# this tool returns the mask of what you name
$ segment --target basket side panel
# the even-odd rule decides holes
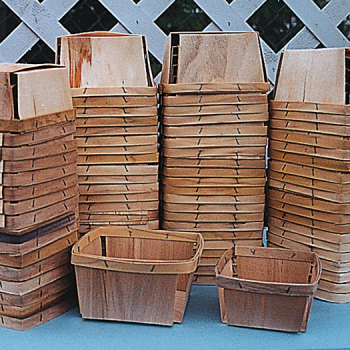
[[[192,258],[194,254],[193,243],[150,239],[122,237],[106,237],[106,252],[108,257],[151,260],[184,260]]]
[[[132,273],[125,273],[113,271],[108,271],[75,266],[77,282],[80,311],[83,318],[91,319],[108,320],[168,325],[172,326],[175,300],[175,295],[177,275],[151,275]]]
[[[276,330],[295,332],[300,332],[302,328],[305,310],[307,302],[307,297],[296,297],[273,295],[268,295],[256,293],[224,290],[227,319],[229,325]]]
[[[262,82],[265,80],[259,43],[259,39],[257,33],[213,34],[204,34],[181,34],[179,53],[178,83],[213,82]]]
[[[308,279],[310,271],[310,263],[308,262],[285,260],[280,259],[260,258],[237,256],[237,263],[238,277],[243,279],[256,280],[268,282],[295,283],[308,283]]]

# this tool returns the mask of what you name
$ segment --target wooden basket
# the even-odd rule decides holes
[[[313,297],[316,292],[321,272],[321,267],[319,259],[315,253],[268,248],[236,247],[226,251],[219,261],[215,269],[216,275],[216,285],[218,286],[222,321],[230,325],[293,332],[302,332],[306,330],[307,323]]]
[[[129,229],[109,226],[97,228],[84,235],[73,247],[71,261],[75,268],[80,309],[83,318],[92,319],[121,321],[165,325],[171,325],[175,322],[181,323],[189,295],[193,274],[197,267],[203,250],[203,239],[200,234],[163,231]]]

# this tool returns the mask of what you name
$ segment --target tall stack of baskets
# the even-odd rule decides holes
[[[134,227],[147,227],[153,229],[159,229],[158,212],[159,201],[158,168],[158,137],[157,90],[152,78],[146,46],[145,37],[140,35],[128,35],[108,33],[88,33],[58,38],[57,61],[69,67],[73,104],[77,111],[78,168],[80,200],[80,232],[83,234],[95,227],[111,225]]]
[[[316,296],[327,301],[350,302],[350,267],[349,202],[350,157],[349,148],[349,79],[350,57],[348,49],[324,49],[320,50],[286,51],[283,55],[279,69],[274,101],[271,102],[271,120],[269,152],[270,156],[268,179],[269,177],[268,202],[269,207],[268,238],[269,246],[273,246],[303,250],[310,250],[318,254],[322,263],[322,275]]]
[[[160,89],[161,114],[162,190],[162,229],[201,232],[205,241],[204,250],[195,280],[196,284],[213,284],[215,279],[214,267],[218,259],[226,250],[234,245],[262,246],[265,199],[265,150],[267,139],[268,106],[266,93],[269,89],[260,47],[258,33],[250,33],[171,33],[168,39],[165,51]]]
[[[62,67],[51,65],[39,65],[1,64],[0,69],[1,89],[0,93],[1,113],[0,117],[1,145],[1,179],[0,266],[0,293],[1,297],[0,326],[21,330],[30,328],[56,317],[76,305],[75,284],[72,268],[70,264],[70,248],[78,239],[78,189],[76,169],[77,153],[74,137],[75,127],[75,113],[72,107],[67,70]]]

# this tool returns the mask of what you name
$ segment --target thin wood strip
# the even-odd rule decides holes
[[[99,195],[106,194],[122,194],[127,193],[125,194],[143,193],[147,192],[148,193],[159,190],[159,184],[157,181],[156,183],[142,184],[127,184],[121,185],[103,184],[99,184],[95,185],[93,184],[85,185],[79,184],[79,193],[82,195],[95,195],[95,194]]]
[[[252,178],[254,177],[246,178],[192,178],[172,177],[162,176],[162,184],[164,185],[176,187],[226,187],[235,188],[244,187],[248,185],[253,187],[256,186],[262,186],[266,183],[266,179],[264,177],[258,178]]]
[[[206,115],[191,115],[171,116],[163,115],[161,118],[161,124],[168,126],[194,125],[218,124],[231,124],[245,122],[267,122],[269,119],[269,113],[239,114],[234,114],[230,113],[225,115],[218,114]]]
[[[185,233],[165,231],[139,230],[123,228],[106,227],[104,228],[96,229],[81,238],[74,246],[72,250],[72,257],[71,261],[73,265],[100,269],[112,271],[118,271],[139,273],[162,274],[193,273],[197,267],[202,252],[204,243],[201,235],[193,233]],[[146,239],[166,240],[188,242],[192,242],[196,244],[196,250],[191,258],[182,261],[180,260],[153,260],[125,259],[100,256],[84,253],[84,249],[89,243],[102,236],[127,237]]]
[[[161,132],[164,136],[169,137],[180,137],[191,136],[195,137],[218,136],[238,136],[243,135],[247,136],[250,135],[255,137],[258,136],[267,136],[267,127],[262,125],[264,123],[253,123],[256,124],[261,124],[259,125],[254,125],[246,123],[241,123],[236,125],[234,124],[218,124],[214,125],[192,126],[186,126],[174,127],[162,126]]]
[[[80,107],[130,107],[128,106],[136,107],[157,106],[157,99],[156,94],[148,96],[136,95],[129,95],[125,94],[117,95],[108,95],[96,96],[84,94],[84,96],[73,96],[73,105],[75,108]],[[72,89],[72,95],[77,92]]]
[[[264,212],[265,206],[264,204],[251,204],[231,203],[231,202],[219,204],[196,204],[178,203],[174,203],[163,201],[162,206],[163,209],[169,212],[186,213],[232,213],[230,214],[239,213],[260,213]]]
[[[71,231],[75,231],[79,228],[76,221],[70,222],[68,221],[64,222],[59,226],[53,230],[50,231],[26,241],[19,243],[2,241],[0,242],[1,252],[5,254],[11,254],[15,255],[24,254],[49,244],[62,237],[68,236]]]
[[[304,121],[323,124],[348,125],[350,121],[349,115],[324,113],[316,111],[317,112],[307,112],[288,110],[283,110],[271,109],[270,116],[271,114],[271,118],[277,118],[275,119],[285,120]]]
[[[158,124],[153,126],[141,126],[143,127],[138,126],[132,127],[133,126],[123,127],[77,127],[75,137],[101,136],[108,136],[106,137],[114,136],[121,136],[126,137],[134,135],[134,136],[141,135],[158,135]]]
[[[268,113],[268,103],[263,103],[261,104],[233,104],[211,105],[187,106],[189,105],[181,106],[162,106],[161,112],[165,116],[175,117],[176,116],[188,116],[217,115],[234,114],[236,113],[240,115],[249,114],[253,114]]]
[[[164,202],[172,203],[187,204],[194,204],[198,205],[203,204],[233,204],[250,204],[265,203],[265,195],[246,195],[248,196],[234,195],[229,196],[227,195],[194,195],[186,194],[182,195],[177,193],[173,194],[172,193],[162,192],[162,198]]]
[[[176,222],[164,220],[162,222],[162,227],[167,230],[174,230],[195,232],[208,231],[228,231],[232,232],[237,231],[247,231],[262,230],[264,225],[263,221],[261,222],[253,222],[237,223],[233,222],[229,223],[209,223],[211,222],[206,223],[182,222]]]
[[[2,191],[2,196],[5,201],[21,201],[29,199],[32,199],[58,191],[62,191],[71,187],[77,184],[78,179],[76,173],[72,173],[71,175],[68,175],[61,178],[36,184],[26,186],[26,183],[23,183],[23,186],[19,186],[13,187],[3,186]]]
[[[159,168],[158,164],[132,164],[116,165],[110,164],[112,165],[78,165],[78,175],[81,176],[87,175],[85,176],[105,175],[107,176],[114,175],[130,176],[135,175],[154,175],[158,174],[158,168]]]
[[[307,178],[314,180],[319,180],[332,183],[331,187],[334,184],[346,184],[350,183],[350,173],[343,172],[339,172],[323,169],[316,168],[312,166],[299,165],[275,160],[270,160],[269,163],[268,168],[276,172],[279,172]]]
[[[335,152],[334,149],[330,149],[317,146],[309,145],[303,145],[295,143],[286,142],[278,141],[270,139],[269,142],[269,148],[276,150],[290,153],[295,154],[300,154],[304,155],[306,154],[314,157],[318,157],[337,160],[348,161],[350,158],[350,154],[349,150],[345,150],[337,149]]]
[[[198,195],[196,196],[203,195],[212,195],[216,196],[221,195],[231,195],[235,196],[246,195],[264,195],[264,186],[258,186],[258,185],[254,187],[250,186],[244,187],[232,187],[234,188],[226,187],[221,187],[215,186],[211,188],[209,187],[176,187],[167,185],[163,185],[162,189],[163,193],[181,195],[179,194]]]
[[[69,135],[74,135],[76,128],[75,121],[69,121],[58,124],[51,125],[34,131],[20,134],[14,133],[4,132],[1,134],[2,144],[3,147],[17,147],[34,145],[58,139],[61,139]]]
[[[237,147],[233,147],[219,148],[215,147],[211,148],[177,148],[172,148],[162,147],[162,155],[165,157],[170,157],[174,158],[178,157],[193,158],[214,157],[219,156],[228,158],[232,156],[235,160],[239,155],[255,156],[259,156],[263,157],[266,153],[266,145],[259,147],[243,147],[245,146]]]
[[[28,306],[41,301],[42,299],[56,294],[64,290],[70,289],[72,293],[76,293],[75,289],[75,285],[74,272],[73,272],[38,289],[36,289],[31,292],[20,295],[5,293],[1,293],[2,298],[0,302],[4,305],[10,305],[19,307]]]
[[[4,327],[11,329],[24,331],[49,321],[54,318],[74,308],[77,304],[76,296],[74,295],[54,305],[51,305],[47,308],[27,318],[23,319],[13,318],[15,317],[2,316],[1,325]]]
[[[350,214],[350,206],[348,202],[343,204],[339,203],[335,203],[321,199],[310,197],[303,194],[294,193],[290,193],[283,191],[271,188],[270,187],[268,191],[269,195],[269,199],[274,200],[285,203],[293,204],[300,207],[315,210],[321,211],[327,213],[332,213],[340,215],[346,215]]]
[[[68,237],[64,237],[59,239],[52,243],[35,251],[30,251],[32,252],[26,254],[14,256],[6,254],[0,254],[0,262],[2,265],[17,268],[23,268],[35,263],[43,260],[73,245],[78,239],[77,231],[73,231]]]
[[[68,152],[71,152],[77,149],[77,144],[76,140],[74,140],[72,135],[67,136],[67,137],[37,145],[31,146],[26,146],[10,148],[6,147],[1,147],[1,152],[2,160],[6,162],[8,161],[12,161],[28,159],[33,159],[33,160],[44,157],[50,157],[56,155],[64,154]]]
[[[124,146],[116,146],[112,147],[108,146],[88,147],[80,147],[77,149],[78,155],[109,155],[124,154],[128,154],[132,155],[135,154],[158,153],[158,144],[155,143],[151,145],[129,146],[130,145]]]
[[[124,164],[131,164],[138,163],[136,164],[149,163],[157,163],[159,160],[159,153],[150,153],[148,154],[141,154],[119,155],[78,155],[78,161],[77,159],[79,165],[91,165]]]
[[[194,168],[214,168],[219,169],[223,168],[227,169],[252,168],[266,168],[266,162],[265,157],[262,159],[226,159],[190,159],[182,158],[184,159],[174,158],[168,158],[164,157],[163,160],[163,164],[169,167],[176,167],[185,168],[189,167]]]
[[[200,106],[205,105],[238,104],[251,104],[268,103],[267,96],[268,95],[256,93],[243,94],[223,93],[221,94],[214,94],[192,95],[188,94],[184,95],[166,95],[162,96],[162,106],[181,106],[196,105]]]
[[[315,236],[311,237],[303,235],[297,232],[292,232],[288,230],[279,228],[269,224],[269,231],[277,236],[290,239],[294,241],[300,242],[309,246],[331,251],[337,253],[350,253],[350,243],[344,243],[340,245],[338,244],[332,243],[319,239]]]
[[[277,160],[282,162],[291,163],[299,165],[305,165],[305,166],[318,168],[326,170],[331,170],[337,172],[350,172],[350,166],[349,162],[345,161],[336,160],[328,159],[323,159],[323,158],[306,155],[283,152],[273,149],[269,149],[269,155],[273,160]]]
[[[308,245],[301,242],[290,239],[284,236],[282,237],[276,235],[271,232],[268,232],[267,237],[268,241],[285,248],[302,250],[307,251],[313,252],[315,253],[324,260],[327,260],[341,262],[350,262],[350,253],[344,253],[334,252],[313,246]]]
[[[77,144],[79,148],[90,147],[98,147],[102,146],[106,147],[125,146],[153,145],[158,143],[158,137],[155,133],[154,135],[134,136],[125,135],[113,136],[114,135],[108,136],[101,136],[81,137],[77,137]]]
[[[127,107],[103,107],[105,108],[97,107],[76,107],[76,114],[82,117],[83,115],[87,117],[93,116],[97,117],[98,116],[102,117],[103,116],[123,116],[127,117],[136,116],[142,116],[146,117],[147,116],[151,117],[157,115],[157,110],[156,105],[148,107],[132,107],[134,106]]]
[[[159,200],[159,195],[158,191],[151,191],[151,192],[131,194],[115,194],[110,195],[106,194],[102,195],[79,195],[79,204],[106,203],[118,203],[141,202],[149,202]]]
[[[57,155],[49,156],[51,157],[38,158],[30,160],[25,160],[5,161],[3,171],[5,173],[17,173],[33,171],[43,169],[58,167],[58,166],[62,167],[69,164],[73,163],[77,161],[77,154],[76,150],[70,152]]]
[[[18,215],[22,215],[26,213],[34,212],[39,209],[44,208],[67,199],[77,196],[79,192],[78,187],[76,181],[73,186],[59,191],[48,194],[43,195],[39,197],[21,201],[15,202],[10,202],[4,201],[2,214],[9,216]]]
[[[105,203],[93,203],[89,204],[79,203],[79,209],[80,213],[85,213],[101,211],[113,211],[122,212],[145,211],[149,211],[158,210],[159,206],[159,200],[153,200],[155,201],[143,202],[139,202],[119,203],[115,202]]]
[[[162,146],[168,148],[172,148],[181,149],[190,147],[192,148],[223,147],[233,147],[260,146],[267,146],[267,137],[265,136],[256,137],[252,136],[244,136],[226,137],[222,136],[218,137],[202,137],[204,138],[190,137],[185,138],[177,137],[171,137],[171,138],[163,136],[161,142]]]
[[[251,93],[262,92],[268,92],[270,89],[270,83],[186,83],[184,84],[159,84],[159,90],[160,94],[185,94],[189,93],[198,94],[213,93],[218,94],[225,93],[242,93],[247,92]]]
[[[272,140],[281,141],[298,144],[310,146],[321,147],[329,149],[346,150],[350,149],[350,141],[345,137],[339,136],[315,134],[307,132],[291,131],[285,132],[285,131],[270,129],[269,132],[269,138]]]
[[[123,126],[153,126],[158,124],[158,116],[144,117],[131,117],[129,116],[125,117],[97,116],[93,116],[82,114],[77,114],[76,123],[77,127],[105,127],[109,126],[110,127],[114,126],[118,127]]]
[[[34,211],[19,215],[9,216],[11,215],[2,215],[0,216],[2,220],[1,226],[9,230],[20,230],[29,228],[44,222],[58,216],[65,215],[72,211],[77,212],[78,210],[78,195],[64,200],[50,205],[44,208],[38,209]]]
[[[337,203],[350,203],[350,193],[336,193],[310,188],[300,186],[292,184],[287,183],[282,181],[277,181],[270,177],[268,180],[269,187],[291,193],[298,193],[310,197],[319,199],[323,199],[329,201]]]
[[[138,96],[142,97],[155,96],[157,93],[157,89],[155,86],[151,87],[120,87],[114,86],[116,87],[91,87],[75,88],[71,88],[71,93],[74,102],[74,97],[79,97],[79,96],[83,97],[92,96],[119,96],[124,97],[122,96],[128,97],[134,96],[138,97]]]
[[[198,178],[202,179],[209,178],[213,180],[213,178],[221,178],[225,179],[230,178],[240,178],[261,177],[265,177],[265,169],[247,169],[243,168],[229,169],[225,169],[225,172],[221,169],[199,168],[190,168],[170,167],[163,165],[162,170],[162,174],[165,176],[177,178],[188,178],[186,177],[194,178]],[[218,179],[213,181],[219,181]]]
[[[333,193],[338,194],[340,193],[345,194],[350,192],[350,184],[344,184],[332,183],[328,181],[325,181],[298,176],[273,171],[272,169],[268,169],[268,178],[270,178],[282,182],[290,184],[296,184],[306,188],[311,189],[319,190]]]
[[[33,118],[18,120],[6,120],[0,119],[0,132],[26,133],[30,132],[35,131],[48,126],[55,125],[63,123],[70,121],[74,121],[75,117],[75,110],[74,109],[52,114],[46,115]]]
[[[78,179],[79,184],[83,185],[90,184],[143,184],[154,183],[158,181],[158,175],[116,175],[117,176],[109,175],[104,176],[102,175],[87,175],[85,176],[79,176]]]
[[[350,227],[348,224],[342,225],[335,224],[331,222],[327,222],[315,220],[310,218],[301,217],[301,216],[286,212],[277,210],[273,208],[269,207],[268,212],[270,216],[296,224],[306,226],[312,228],[323,230],[327,230],[334,233],[341,234],[348,233]]]
[[[346,105],[330,104],[319,103],[307,102],[293,102],[283,101],[271,100],[270,105],[272,110],[287,110],[305,112],[325,113],[327,114],[346,115],[350,115],[350,107]]]
[[[270,121],[270,127],[273,129],[279,129],[285,131],[297,131],[315,133],[322,135],[330,135],[348,137],[350,132],[350,129],[348,125],[340,125],[332,124],[316,123],[305,121],[301,121],[287,120],[272,118]]]
[[[205,213],[188,213],[180,212],[182,213],[173,212],[169,212],[165,210],[162,210],[162,216],[166,221],[204,223],[208,222],[217,223],[221,222],[224,223],[228,223],[235,222],[233,223],[245,222],[243,223],[249,222],[262,221],[264,218],[264,212],[258,213]]]
[[[350,239],[349,235],[345,234],[338,234],[320,229],[312,228],[298,224],[293,223],[280,219],[273,217],[269,217],[268,222],[269,226],[271,225],[280,230],[286,230],[303,235],[309,237],[314,237],[318,239],[326,242],[333,243],[339,246],[345,243],[349,243]]]

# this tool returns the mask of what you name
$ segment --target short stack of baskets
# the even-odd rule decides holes
[[[323,49],[319,50],[287,51],[283,54],[279,69],[274,101],[271,102],[271,113],[269,153],[270,157],[268,179],[269,177],[268,202],[269,209],[268,230],[268,245],[316,252],[321,259],[323,271],[316,296],[321,299],[336,302],[350,302],[350,198],[349,193],[350,167],[349,118],[350,114],[348,85],[350,61],[348,49]]]
[[[38,65],[0,64],[1,96],[0,128],[1,132],[1,179],[0,266],[0,326],[21,330],[30,328],[47,321],[63,313],[76,305],[75,286],[73,270],[70,264],[70,248],[78,239],[78,187],[76,171],[77,149],[74,138],[75,126],[75,113],[72,107],[67,70],[63,67],[51,65]]]
[[[157,90],[152,77],[144,36],[107,33],[87,33],[58,38],[57,61],[69,67],[73,104],[77,111],[78,168],[80,200],[80,233],[84,234],[92,228],[101,226],[114,225],[159,229],[158,212],[159,201],[158,166],[159,157],[158,149]]]
[[[267,139],[268,106],[266,92],[270,89],[267,83],[258,34],[252,33],[171,33],[168,39],[165,51],[160,89],[161,114],[162,196],[162,228],[168,230],[192,231],[199,232],[204,236],[205,243],[202,258],[194,282],[198,284],[213,284],[215,279],[214,267],[218,259],[226,250],[234,245],[262,246],[265,199],[265,150]]]

